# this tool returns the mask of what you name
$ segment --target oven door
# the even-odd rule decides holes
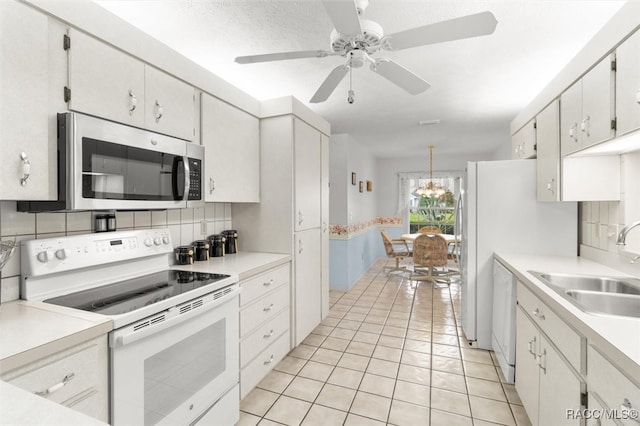
[[[239,287],[234,284],[110,333],[111,360],[111,424],[116,425],[189,425],[207,412],[237,384],[239,379],[239,314]],[[239,402],[236,396],[231,407],[224,403],[227,411],[232,411],[236,422],[239,411]]]
[[[60,118],[66,120],[66,131],[59,136],[67,139],[61,142],[70,151],[69,190],[67,195],[72,197],[72,209],[115,209],[184,208],[189,191],[190,181],[189,162],[187,156],[187,142],[179,139],[74,113],[66,113]]]

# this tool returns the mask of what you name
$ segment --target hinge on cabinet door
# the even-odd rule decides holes
[[[586,391],[580,393],[580,403],[581,407],[586,408],[584,409],[588,408],[588,392]]]
[[[537,151],[537,144],[534,144],[533,149],[535,151]]]
[[[536,129],[537,129],[537,122],[534,122],[533,124],[533,128]]]
[[[70,102],[71,98],[71,91],[66,85],[64,88],[64,102],[66,103]]]
[[[69,35],[65,34],[63,36],[63,48],[65,51],[70,49],[71,45],[71,43]]]
[[[617,118],[614,118],[611,122],[610,126],[611,130],[617,130]]]
[[[611,71],[617,71],[617,60],[615,59],[614,58],[611,62]]]

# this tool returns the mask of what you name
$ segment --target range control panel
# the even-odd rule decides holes
[[[83,268],[93,266],[173,252],[173,247],[169,231],[165,228],[156,229],[98,233],[44,239],[30,240],[21,242],[21,268],[23,276],[37,276]]]

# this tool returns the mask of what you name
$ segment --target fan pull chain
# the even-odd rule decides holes
[[[355,101],[355,93],[352,89],[352,68],[353,67],[349,66],[350,87],[348,93],[348,97],[347,99],[349,104],[353,104]]]

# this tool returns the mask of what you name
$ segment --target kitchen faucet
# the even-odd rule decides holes
[[[638,221],[624,227],[620,232],[617,239],[616,244],[619,245],[624,246],[625,244],[626,236],[630,230],[640,225],[640,221]]]

